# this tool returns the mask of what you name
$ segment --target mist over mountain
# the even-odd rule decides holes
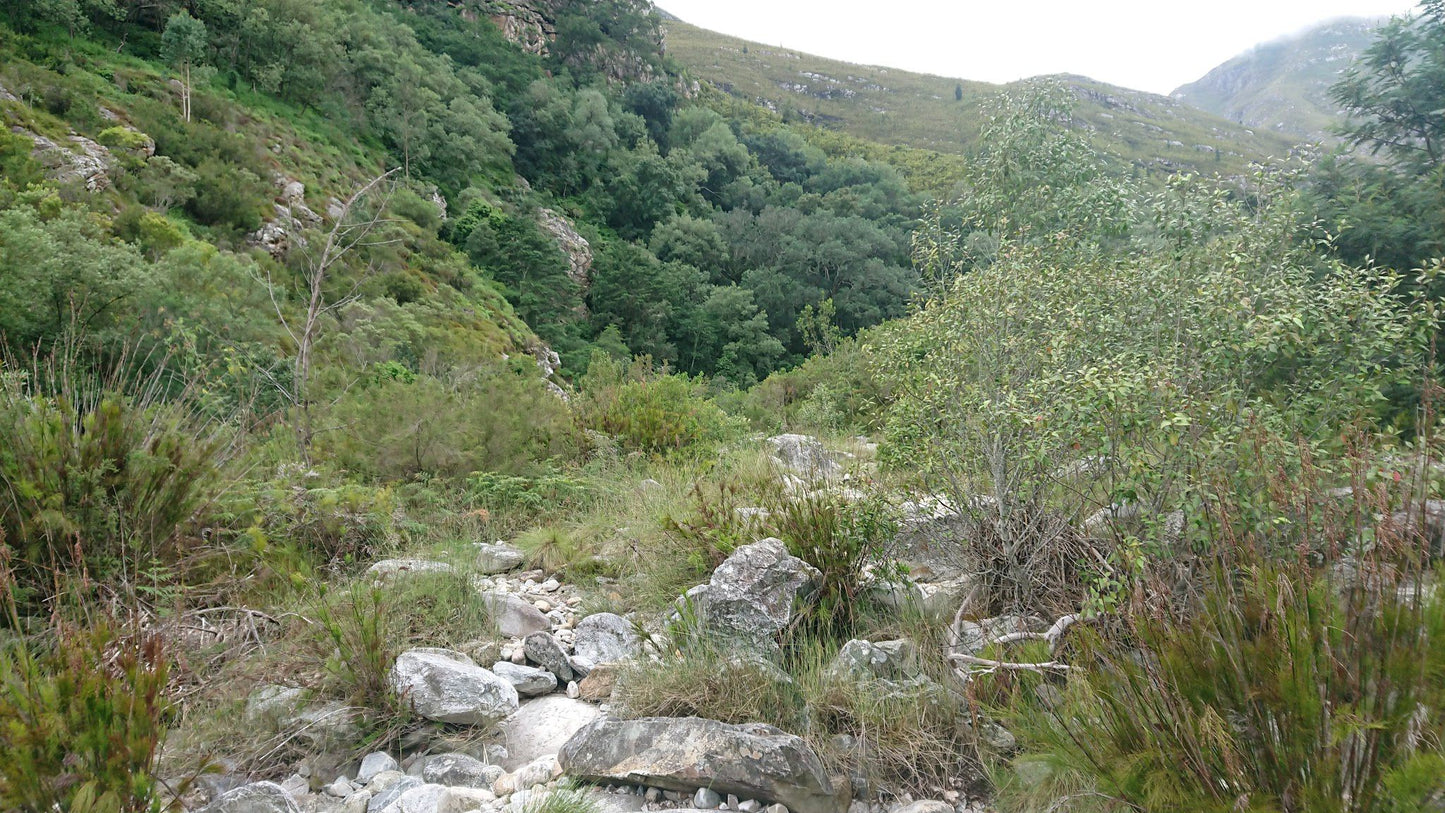
[[[1178,87],[1171,96],[1195,107],[1249,127],[1267,129],[1280,134],[1309,141],[1332,141],[1332,127],[1341,121],[1339,106],[1330,99],[1330,87],[1370,42],[1376,28],[1384,21],[1380,18],[1348,18],[1329,21],[1284,38],[1262,44],[1219,65],[1197,81]]]

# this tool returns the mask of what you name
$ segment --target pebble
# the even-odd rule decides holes
[[[718,808],[722,801],[720,796],[714,791],[708,788],[699,788],[693,796],[693,805],[698,809],[702,809],[709,810]]]
[[[756,800],[750,799],[740,802],[736,809],[744,813],[760,813],[764,806]]]
[[[549,593],[556,592],[561,586],[559,582],[554,578],[550,578],[543,582],[540,586],[543,591]]]
[[[543,613],[549,613],[552,609],[552,605],[546,600],[539,599],[533,602],[533,606]]]
[[[577,681],[569,681],[566,690],[566,696],[571,699],[578,699],[580,696],[580,689]]]
[[[344,777],[338,777],[336,780],[325,788],[325,793],[336,798],[344,798],[352,794],[354,789],[350,782]]]
[[[511,653],[511,662],[517,665],[526,665],[526,661],[525,648],[522,646],[516,646]]]

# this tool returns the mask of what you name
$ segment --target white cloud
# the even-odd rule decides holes
[[[1118,85],[1161,93],[1202,76],[1209,69],[1250,47],[1333,17],[1405,14],[1415,7],[1411,0],[1218,0],[1208,3],[1132,0],[1026,0],[935,2],[928,0],[725,0],[662,0],[661,7],[690,23],[743,38],[852,62],[882,65],[973,80],[1003,82],[1046,73],[1076,73]]]

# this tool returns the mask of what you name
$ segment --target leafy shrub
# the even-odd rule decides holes
[[[71,360],[54,359],[46,365],[36,364],[30,372],[0,372],[0,432],[7,440],[0,448],[0,489],[8,496],[0,505],[0,533],[15,557],[14,566],[23,602],[44,595],[60,581],[75,578],[94,581],[120,591],[154,589],[152,575],[176,564],[186,552],[182,536],[193,516],[213,501],[231,446],[223,427],[199,419],[183,402],[160,402],[157,381],[146,382],[139,395],[126,394],[119,378],[105,383],[76,370]]]
[[[52,643],[38,651],[25,642],[12,641],[0,649],[0,754],[0,809],[36,812],[62,810],[78,813],[139,813],[159,810],[158,785],[154,772],[158,750],[168,728],[171,706],[166,694],[169,667],[157,637],[125,634],[103,623],[87,630],[63,629]]]
[[[317,450],[340,466],[371,480],[396,480],[419,474],[457,476],[482,471],[520,475],[534,472],[542,462],[569,458],[576,450],[575,431],[566,404],[548,391],[533,369],[520,372],[498,367],[453,381],[422,375],[377,377],[345,394],[327,413],[333,422],[347,427],[345,431],[327,433],[318,439]]]
[[[706,453],[736,430],[733,424],[723,412],[705,396],[701,382],[679,374],[653,373],[649,359],[639,358],[628,368],[602,352],[593,355],[587,374],[582,381],[578,408],[584,427],[618,438],[625,449],[655,454]]]
[[[257,553],[265,553],[270,546],[277,543],[290,545],[321,564],[352,565],[370,561],[394,546],[398,538],[396,505],[391,489],[352,483],[329,484],[321,472],[287,464],[281,468],[276,479],[252,484],[252,490],[240,496],[235,511],[243,522],[249,519],[250,526],[246,533]]]

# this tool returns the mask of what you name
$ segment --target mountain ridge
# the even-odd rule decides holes
[[[908,146],[954,155],[968,154],[984,121],[983,105],[999,93],[1020,83],[1002,85],[919,73],[888,67],[849,63],[709,31],[681,21],[663,23],[667,52],[693,76],[736,98],[761,105],[784,117],[887,145]],[[1287,153],[1292,142],[1273,133],[1262,133],[1184,104],[1170,97],[1122,88],[1077,75],[1063,74],[1050,77],[1067,85],[1078,99],[1073,120],[1102,151],[1116,153],[1135,170],[1146,174],[1188,172],[1242,173],[1250,163]]]
[[[1316,142],[1334,143],[1333,127],[1342,120],[1340,110],[1330,97],[1330,88],[1340,75],[1369,44],[1375,30],[1387,17],[1340,17],[1314,25],[1299,32],[1258,45],[1222,63],[1197,80],[1174,89],[1171,96],[1203,110],[1250,127],[1266,129],[1290,137]]]

